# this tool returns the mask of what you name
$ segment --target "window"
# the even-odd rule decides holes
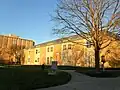
[[[39,62],[39,58],[37,58],[37,62]]]
[[[49,64],[49,57],[47,57],[47,64]]]
[[[63,50],[66,50],[66,45],[63,45]]]
[[[28,58],[28,62],[30,62],[30,58]]]
[[[38,50],[36,50],[36,55],[38,52]]]
[[[35,62],[39,62],[39,58],[38,57],[36,61],[35,59]]]
[[[33,47],[35,44],[35,42],[33,42]]]
[[[15,44],[17,44],[17,40],[15,39],[13,39],[13,44],[17,45]]]
[[[49,52],[49,46],[47,49],[47,52]]]
[[[52,63],[53,57],[50,57],[50,63]]]
[[[52,61],[53,57],[50,57],[50,61]]]
[[[68,49],[71,49],[71,44],[68,44]]]
[[[53,47],[51,47],[51,52],[53,52]]]

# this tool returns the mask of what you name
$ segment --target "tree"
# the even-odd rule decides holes
[[[76,66],[78,63],[82,66],[84,66],[84,60],[83,59],[84,55],[85,51],[84,53],[84,48],[79,46],[80,45],[76,45],[76,43],[72,48],[71,53],[72,51],[72,61],[74,66]]]
[[[120,54],[119,56],[120,51],[120,47],[119,44],[120,46],[119,42],[115,43],[114,41],[114,45],[109,46],[107,49],[106,54],[105,52],[106,56],[106,60],[110,63],[108,64],[112,67],[118,67],[119,66],[120,68]]]
[[[99,66],[100,56],[100,51],[104,48],[110,45],[110,44],[113,39],[110,38],[105,38],[106,35],[108,37],[110,33],[111,35],[115,32],[113,31],[117,31],[118,32],[118,24],[120,21],[120,4],[119,0],[60,0],[57,5],[56,14],[53,18],[54,21],[57,22],[58,25],[53,29],[54,33],[54,34],[63,35],[71,35],[76,34],[84,39],[85,39],[91,43],[89,44],[92,44],[94,48],[95,55],[95,67],[97,71],[101,70],[99,69],[100,65]]]
[[[12,45],[9,50],[8,52],[10,56],[10,57],[14,56],[15,58],[15,63],[20,64],[24,62],[23,58],[24,60],[24,51],[22,50],[26,47],[22,46]],[[13,62],[13,61],[12,60],[12,62]],[[11,58],[10,58],[10,59],[11,59]]]
[[[82,66],[84,66],[84,59],[83,61],[84,53],[84,48],[79,45],[76,44],[72,45],[73,46],[69,49],[63,50],[62,53],[62,59],[64,64],[67,65],[71,65],[76,66],[78,63]]]
[[[9,56],[7,52],[8,52],[8,49],[6,48],[0,48],[0,63],[7,63],[7,60],[9,59],[8,55]]]

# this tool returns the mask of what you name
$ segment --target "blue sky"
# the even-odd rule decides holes
[[[56,7],[57,0],[0,0],[0,34],[8,34],[10,33],[15,34],[23,38],[30,39],[32,39],[36,41],[36,45],[37,44],[51,40],[58,38],[53,35],[52,34],[52,29],[54,25],[54,22],[50,21],[51,19],[50,15],[54,15],[54,11]]]

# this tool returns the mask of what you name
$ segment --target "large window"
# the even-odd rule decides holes
[[[63,50],[66,50],[66,45],[63,45]]]

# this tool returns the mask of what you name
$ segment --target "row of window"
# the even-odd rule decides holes
[[[40,58],[38,58],[34,61],[37,62],[41,61],[40,60]],[[28,62],[30,62],[30,58],[28,58]]]
[[[36,50],[36,54],[40,53],[40,51],[38,50]],[[29,53],[30,55],[30,50]]]
[[[67,45],[63,45],[63,50],[67,50]],[[72,45],[70,44],[68,44],[68,49],[71,49],[72,47]]]
[[[47,50],[47,52],[53,52],[53,47],[48,47]],[[67,50],[67,45],[63,45],[63,50]],[[68,49],[71,49],[72,47],[72,45],[70,44],[68,44]],[[36,54],[40,53],[39,50],[36,50]],[[29,53],[30,55],[30,50]]]
[[[53,52],[53,47],[48,47],[47,50],[47,52]]]

